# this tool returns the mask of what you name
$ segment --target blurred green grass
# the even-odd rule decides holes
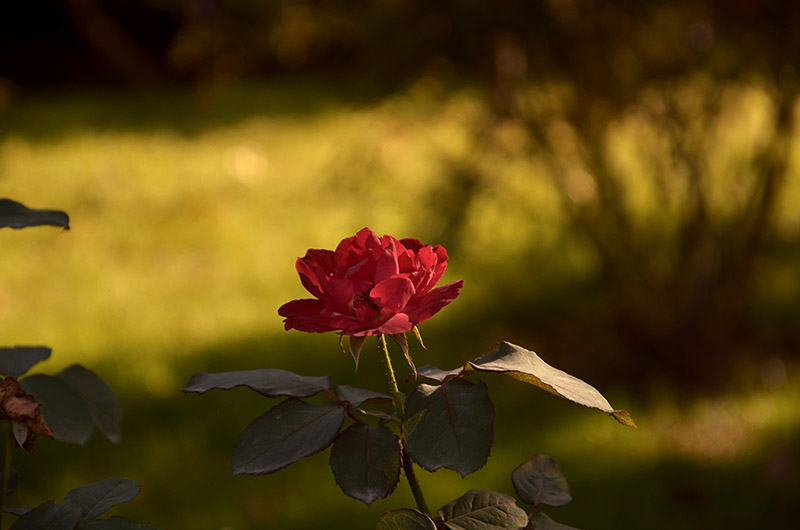
[[[244,390],[185,396],[179,391],[194,372],[276,367],[311,375],[332,374],[336,382],[381,389],[380,367],[374,357],[364,356],[357,375],[334,337],[284,333],[276,310],[284,301],[305,296],[294,270],[294,259],[310,247],[327,248],[366,225],[378,232],[448,244],[452,262],[444,280],[466,279],[460,299],[422,328],[429,351],[415,350],[416,361],[449,368],[481,354],[497,340],[536,340],[536,327],[526,322],[565,305],[591,321],[604,307],[581,287],[597,279],[598,259],[590,245],[574,233],[557,188],[541,161],[528,157],[523,137],[513,123],[493,131],[504,151],[477,151],[474,130],[483,110],[480,93],[469,88],[445,97],[418,86],[385,98],[358,102],[308,84],[244,86],[223,94],[63,94],[19,100],[0,113],[0,187],[3,195],[37,208],[62,208],[71,214],[72,231],[36,229],[0,232],[0,337],[3,344],[45,344],[53,347],[53,358],[40,368],[48,373],[78,361],[105,377],[119,395],[124,411],[124,441],[115,447],[96,434],[85,448],[42,441],[36,454],[16,456],[21,482],[12,504],[27,505],[58,498],[75,486],[109,476],[128,476],[142,483],[142,496],[118,512],[164,529],[370,528],[383,510],[413,504],[405,483],[392,498],[367,508],[341,495],[326,467],[327,452],[267,477],[230,477],[228,461],[237,435],[272,403]],[[790,528],[790,502],[797,497],[798,382],[795,366],[779,364],[776,385],[743,383],[737,393],[687,402],[667,386],[654,388],[648,400],[619,388],[602,389],[615,405],[632,411],[640,430],[625,430],[604,416],[559,401],[531,387],[488,380],[498,411],[496,442],[487,468],[465,479],[446,471],[421,477],[431,505],[438,507],[473,487],[511,492],[509,472],[534,453],[548,453],[560,463],[576,497],[571,506],[550,512],[554,519],[581,528],[755,528],[770,518],[773,528]],[[671,220],[654,218],[656,198],[639,177],[643,161],[631,154],[650,134],[634,119],[620,123],[609,142],[619,153],[620,173],[632,189],[636,223],[669,232]],[[797,271],[781,248],[767,266],[779,272],[761,280],[763,311],[782,314],[800,289]],[[442,215],[459,192],[448,178],[463,159],[490,175],[463,213],[457,233]],[[798,179],[792,177],[778,215],[780,229],[790,240],[798,230]],[[728,143],[734,155],[747,148],[748,131],[742,128]],[[756,93],[745,123],[758,125],[762,112]],[[568,369],[591,383],[594,375],[566,359]],[[536,342],[523,344],[552,359]],[[714,211],[723,216],[725,192]],[[726,190],[724,168],[716,181]]]

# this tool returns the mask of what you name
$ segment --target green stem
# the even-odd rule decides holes
[[[379,349],[382,354],[382,359],[393,398],[395,407],[397,414],[402,422],[405,418],[405,414],[403,400],[403,396],[399,391],[384,334],[379,337]],[[408,455],[404,451],[403,460],[403,468],[419,510],[426,514],[430,514],[430,511],[425,500],[414,470],[413,463]]]
[[[2,517],[4,506],[5,497],[8,485],[11,469],[11,463],[13,451],[16,442],[9,422],[6,427],[8,431],[6,437],[5,446],[6,444],[5,453],[4,466],[2,482],[2,489],[0,489],[0,528],[2,528]]]

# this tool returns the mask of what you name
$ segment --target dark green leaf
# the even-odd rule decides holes
[[[487,372],[494,372],[505,373],[516,379],[535,385],[553,394],[584,406],[597,409],[610,414],[623,425],[635,427],[632,419],[626,411],[613,409],[607,400],[593,387],[581,380],[551,366],[546,363],[535,353],[507,342],[501,342],[493,349],[469,364],[476,370]]]
[[[55,439],[70,443],[84,444],[90,437],[94,423],[88,405],[83,397],[75,388],[58,377],[42,374],[35,374],[24,379],[20,383],[24,390],[35,397],[37,403],[41,404],[40,410],[47,424],[53,432]]]
[[[335,390],[337,397],[341,400],[350,403],[353,407],[357,407],[367,402],[374,404],[392,404],[392,398],[390,396],[369,390],[352,387],[348,385],[338,385]]]
[[[80,507],[74,504],[68,502],[62,503],[57,503],[54,501],[50,501],[38,506],[24,515],[11,526],[9,530],[73,530],[80,519],[81,513]]]
[[[7,495],[13,492],[16,488],[18,481],[18,475],[16,469],[12,466],[10,471],[9,478],[7,485],[6,494]],[[0,472],[0,483],[2,483],[4,472]]]
[[[29,208],[18,202],[5,198],[0,199],[0,228],[7,227],[18,229],[33,226],[46,225],[59,226],[69,230],[69,217],[65,212],[57,210],[34,210]]]
[[[559,507],[570,503],[572,499],[567,481],[554,460],[547,455],[536,455],[516,468],[512,473],[512,480],[516,493],[523,502],[537,507],[540,503],[554,507]]]
[[[43,346],[15,346],[13,347],[4,347],[0,348],[0,373],[10,377],[17,378],[25,373],[35,364],[50,357],[51,349]]]
[[[139,494],[140,490],[139,484],[134,480],[118,477],[112,477],[73,489],[65,495],[65,501],[74,503],[80,506],[82,510],[81,517],[86,520],[97,518],[115,505],[132,500]]]
[[[338,434],[346,415],[345,409],[337,404],[313,405],[294,399],[289,399],[274,407],[251,423],[239,438],[234,449],[232,461],[233,474],[243,473],[257,475],[269,474],[324,449],[331,444]]]
[[[140,524],[119,516],[114,516],[109,518],[91,521],[81,527],[81,530],[157,530],[152,527]]]
[[[528,523],[527,513],[516,505],[515,500],[509,495],[490,491],[472,490],[461,497],[441,508],[438,512],[444,523],[444,527],[453,530],[523,529]]]
[[[382,425],[374,426],[359,424],[353,424],[342,432],[333,444],[330,459],[330,464],[336,482],[345,494],[368,505],[378,499],[385,498],[393,492],[400,480],[401,456],[401,447],[399,438],[390,430]]]
[[[259,393],[268,397],[276,397],[285,396],[297,398],[310,397],[325,389],[330,389],[330,376],[318,377],[312,377],[302,376],[282,369],[255,369],[257,370],[222,372],[218,373],[202,373],[194,374],[182,392],[188,392],[203,393],[212,389],[219,389],[228,390],[238,386],[246,386]]]
[[[578,530],[576,528],[558,523],[549,518],[546,514],[540,512],[535,514],[531,521],[534,530]]]
[[[98,375],[81,365],[74,364],[57,374],[58,377],[70,384],[82,395],[88,405],[91,416],[94,422],[107,438],[117,444],[121,439],[121,424],[122,414],[119,402],[110,387]]]
[[[457,377],[463,370],[459,368],[450,371],[439,369],[438,367],[431,365],[427,365],[420,368],[417,372],[418,375],[441,382]]]
[[[380,517],[375,530],[436,530],[436,526],[432,519],[427,515],[412,509],[403,508],[383,513]]]
[[[476,384],[460,379],[447,382],[443,386],[419,385],[411,396],[406,409],[406,452],[427,471],[434,471],[442,467],[457,471],[463,476],[482,468],[488,458],[493,438],[494,408],[488,396],[486,386],[481,382]]]

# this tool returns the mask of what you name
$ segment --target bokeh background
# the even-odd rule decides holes
[[[413,504],[407,485],[369,508],[342,496],[327,469],[327,451],[267,477],[231,477],[228,462],[236,438],[249,422],[275,403],[246,390],[184,396],[180,390],[194,372],[276,367],[311,375],[332,374],[336,383],[383,390],[378,357],[365,352],[357,374],[334,336],[285,333],[276,311],[283,302],[304,296],[293,262],[310,247],[329,248],[361,228],[446,245],[451,259],[444,281],[466,280],[460,299],[421,327],[429,350],[413,349],[417,363],[452,368],[506,339],[536,351],[549,362],[591,383],[637,420],[637,431],[525,385],[486,377],[497,409],[495,446],[486,468],[464,479],[449,471],[421,475],[422,486],[436,508],[474,487],[512,493],[510,471],[533,454],[546,453],[558,460],[572,487],[574,503],[548,513],[557,521],[584,529],[796,529],[800,484],[800,137],[798,133],[798,70],[800,66],[800,4],[778,0],[550,0],[527,2],[384,0],[34,0],[4,4],[0,18],[0,194],[36,208],[64,208],[72,217],[72,231],[43,228],[0,232],[0,343],[51,345],[54,357],[36,368],[49,374],[78,361],[104,377],[116,391],[124,408],[123,442],[115,446],[96,433],[84,448],[42,440],[35,454],[15,454],[21,484],[9,504],[23,506],[60,498],[73,487],[110,476],[127,476],[141,482],[142,494],[115,512],[163,529],[371,528],[382,511]]]

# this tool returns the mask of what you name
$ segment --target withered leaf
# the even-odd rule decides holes
[[[11,377],[7,377],[0,382],[0,409],[10,420],[26,425],[28,429],[28,435],[22,447],[30,452],[34,448],[36,434],[50,438],[55,438],[40,411],[40,405],[36,403],[34,397],[26,393],[15,379]]]

